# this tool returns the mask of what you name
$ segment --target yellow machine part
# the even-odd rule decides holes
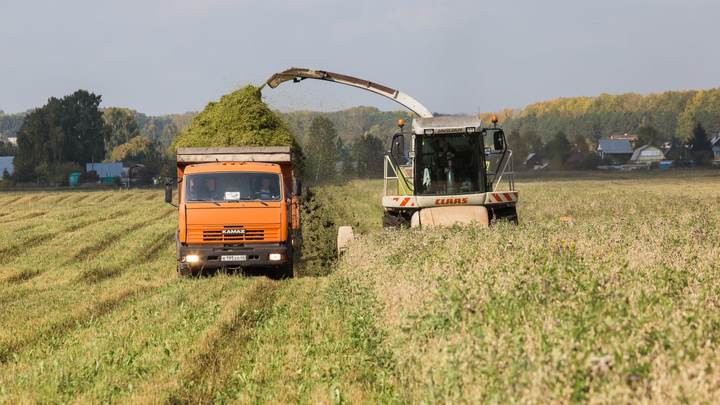
[[[483,206],[448,206],[446,207],[438,207],[424,208],[414,213],[411,219],[411,227],[424,227],[451,226],[455,224],[465,224],[476,223],[481,226],[485,227],[489,226],[489,217],[487,208]]]
[[[399,170],[396,171],[397,179],[397,195],[413,195],[413,190],[412,182],[410,179],[412,175],[412,166],[401,166]]]

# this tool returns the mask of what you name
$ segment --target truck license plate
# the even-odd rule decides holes
[[[245,255],[224,255],[222,256],[221,257],[221,261],[245,261],[247,260],[247,256]]]

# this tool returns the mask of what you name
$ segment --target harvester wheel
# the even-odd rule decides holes
[[[517,210],[515,206],[508,206],[510,207],[505,207],[498,209],[493,210],[492,218],[492,222],[495,223],[505,220],[514,225],[518,225],[518,219]]]
[[[337,250],[338,256],[345,252],[348,248],[349,243],[354,239],[354,234],[353,230],[351,226],[341,226],[338,228],[337,245]]]
[[[400,215],[396,215],[385,213],[383,216],[383,229],[389,229],[393,228],[398,229],[405,227],[406,228],[410,226],[406,218]]]

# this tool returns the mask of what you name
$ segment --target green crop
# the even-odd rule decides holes
[[[576,179],[518,181],[520,225],[499,224],[489,229],[474,227],[396,231],[381,229],[381,181],[354,181],[344,185],[313,188],[304,208],[303,228],[307,267],[299,268],[304,277],[289,280],[221,273],[208,277],[181,279],[175,276],[176,209],[162,202],[161,190],[0,193],[0,403],[529,403],[714,403],[720,395],[720,303],[719,198],[717,172],[677,172],[673,174],[616,174]],[[334,258],[334,235],[338,225],[352,225],[359,236],[340,260]]]
[[[296,146],[295,138],[282,118],[262,102],[260,88],[249,85],[223,96],[218,102],[210,102],[201,113],[196,116],[189,127],[175,138],[171,147],[173,151],[180,147],[211,147],[234,146]]]

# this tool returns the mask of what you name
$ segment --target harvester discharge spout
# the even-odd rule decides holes
[[[326,71],[301,68],[291,68],[273,75],[262,85],[267,85],[271,88],[276,88],[282,83],[293,80],[294,84],[306,79],[311,79],[322,80],[346,85],[358,88],[378,94],[396,102],[402,105],[420,117],[425,118],[433,117],[433,114],[422,104],[412,97],[400,91],[387,86],[351,76]]]

